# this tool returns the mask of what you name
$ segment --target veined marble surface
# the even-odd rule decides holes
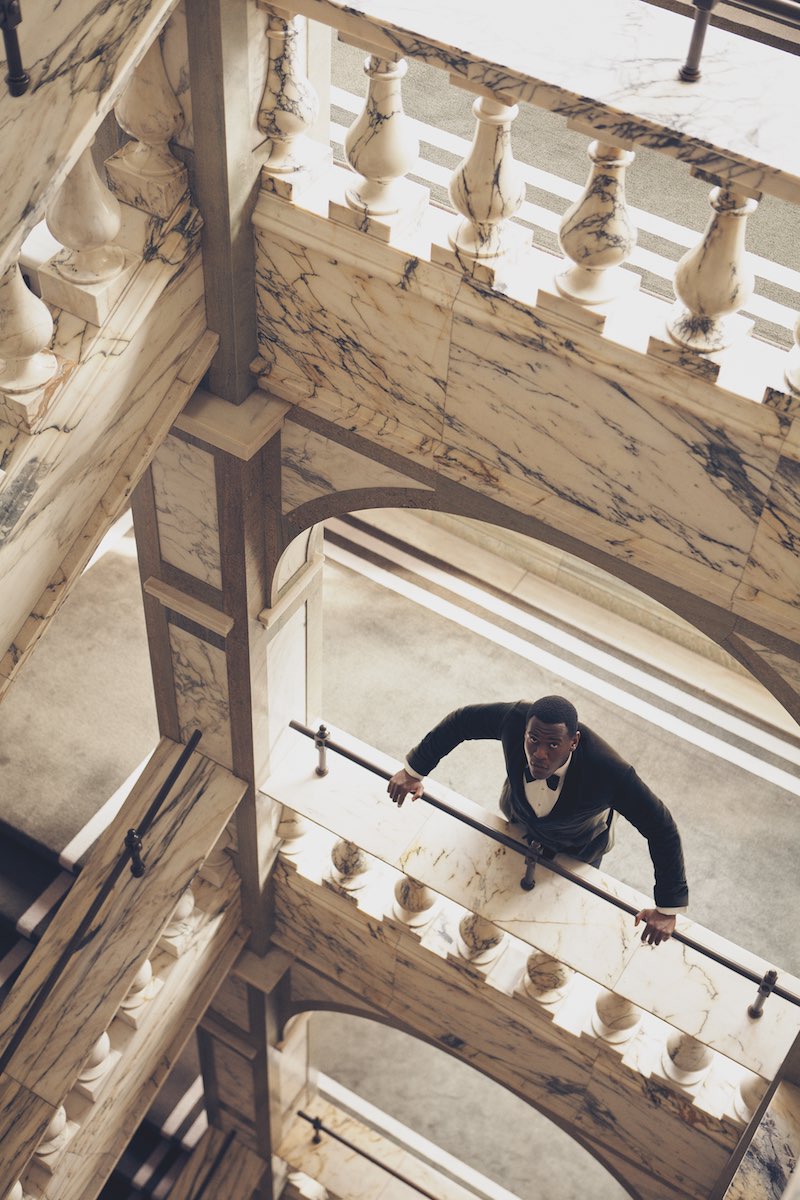
[[[11,97],[4,84],[0,89],[0,273],[13,260],[26,234],[42,218],[48,201],[52,198],[119,95],[134,68],[166,20],[177,0],[120,0],[112,5],[96,0],[38,0],[35,5],[26,5],[18,32],[23,64],[32,81],[23,97]]]
[[[222,586],[214,459],[211,454],[173,435],[169,435],[160,446],[152,463],[159,543],[163,560],[218,589]]]
[[[760,1021],[750,1021],[745,1010],[755,995],[755,986],[674,940],[656,948],[641,944],[631,916],[539,866],[535,891],[526,893],[518,885],[524,869],[522,856],[421,802],[408,801],[399,811],[387,798],[383,781],[335,754],[327,777],[316,777],[314,747],[303,735],[288,731],[282,764],[261,788],[266,794],[486,919],[536,949],[546,952],[598,983],[628,997],[635,1004],[756,1073],[772,1078],[800,1029],[800,1008],[772,995]],[[601,872],[562,857],[560,861],[638,909],[649,906],[653,901]],[[461,797],[457,806],[490,827],[506,830],[505,821]],[[681,918],[682,931],[702,944],[706,931]],[[735,954],[762,973],[771,965],[743,952]],[[800,982],[782,975],[783,984],[800,995]],[[293,754],[285,753],[291,739],[296,742]]]
[[[526,101],[589,124],[597,133],[652,148],[755,189],[800,202],[800,143],[796,135],[796,98],[800,89],[800,64],[796,57],[712,27],[707,34],[700,81],[691,85],[678,80],[677,73],[687,54],[692,25],[686,18],[635,0],[566,0],[544,11],[523,0],[505,0],[495,20],[487,21],[486,7],[478,0],[438,0],[435,5],[416,0],[294,0],[293,9],[447,70],[454,78],[499,91],[516,101]]]
[[[797,642],[796,548],[800,534],[797,467],[800,424],[789,407],[764,399],[770,387],[779,395],[787,353],[753,338],[716,356],[717,381],[700,378],[647,352],[651,338],[663,334],[669,303],[651,295],[624,296],[610,305],[603,329],[577,305],[551,300],[560,259],[533,249],[512,265],[495,290],[431,260],[431,249],[446,244],[449,216],[430,207],[420,237],[407,252],[344,228],[322,215],[343,190],[345,173],[334,169],[305,208],[262,193],[256,211],[258,316],[263,365],[258,368],[259,386],[336,427],[345,441],[350,431],[430,472],[431,484],[449,480],[465,488],[464,508],[488,498],[684,591],[722,611],[747,617],[758,626]],[[322,443],[306,442],[302,473],[317,486],[333,482]],[[296,479],[296,463],[289,456],[286,478]]]
[[[282,505],[285,513],[330,493],[351,492],[374,488],[390,488],[432,491],[432,489],[403,474],[366,457],[293,421],[287,421],[282,432]]]
[[[232,767],[232,754],[227,669],[227,661],[223,651],[172,623],[169,630],[177,704],[182,740],[187,741],[196,728],[200,728],[203,734],[202,743],[205,755],[227,767]]]
[[[99,501],[121,473],[130,486],[154,452],[155,443],[145,435],[174,383],[193,367],[191,349],[200,343],[206,324],[201,261],[194,253],[200,235],[196,211],[187,208],[158,238],[146,236],[146,259],[102,332],[64,312],[56,314],[55,343],[60,353],[78,363],[38,433],[30,436],[14,429],[4,462],[7,471],[0,481],[3,541],[0,553],[0,573],[3,583],[0,625],[2,648],[9,647],[0,674],[9,676],[49,612],[51,597],[63,584],[74,547]],[[207,367],[207,359],[197,365],[199,375]],[[47,603],[46,613],[34,607]],[[137,461],[125,462],[131,452]],[[102,454],[90,449],[102,445]]]

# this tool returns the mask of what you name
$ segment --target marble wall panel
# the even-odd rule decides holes
[[[753,618],[787,636],[797,639],[800,628],[800,455],[800,431],[793,431],[797,447],[791,455],[781,455],[752,547],[750,559],[743,576],[743,585],[736,597],[736,609],[749,615],[748,609],[754,609]],[[772,597],[782,603],[783,611],[777,620],[769,617],[769,602]]]
[[[308,665],[306,649],[307,623],[306,605],[302,604],[270,640],[267,646],[266,674],[270,748],[269,761],[274,770],[289,750],[288,729],[291,720],[305,721],[309,715],[307,711],[307,675]]]
[[[215,1079],[219,1100],[229,1109],[250,1115],[255,1109],[255,1093],[254,1064],[250,1058],[238,1052],[221,1040],[215,1039],[213,1043],[213,1055]]]
[[[504,476],[530,486],[534,503],[542,495],[558,498],[566,509],[606,523],[618,543],[627,536],[664,548],[712,572],[738,576],[746,563],[754,528],[761,514],[778,454],[778,440],[724,427],[718,419],[665,403],[655,379],[651,388],[622,383],[585,341],[577,354],[574,342],[532,316],[527,331],[515,323],[502,330],[487,304],[484,321],[478,302],[469,301],[455,316],[447,396],[447,438],[463,468],[463,478],[480,483],[488,472],[502,490]]]
[[[186,741],[196,728],[201,728],[203,735],[200,745],[203,754],[232,769],[232,756],[226,656],[224,652],[177,626],[171,624],[169,633],[178,712],[182,740]]]
[[[591,1142],[599,1142],[607,1153],[639,1162],[644,1158],[653,1176],[674,1183],[677,1195],[685,1195],[690,1200],[707,1195],[734,1148],[737,1135],[730,1130],[725,1138],[720,1122],[704,1113],[692,1103],[692,1097],[658,1084],[633,1071],[629,1072],[623,1084],[614,1063],[602,1056],[595,1062],[590,1083],[575,1121],[576,1128]]]
[[[779,1085],[764,1115],[735,1176],[725,1194],[725,1200],[780,1200],[785,1195],[789,1180],[800,1159],[800,1089],[785,1082]]]
[[[214,459],[212,455],[170,434],[160,446],[152,465],[152,469],[161,556],[164,561],[217,588],[222,586]]]
[[[288,420],[284,428],[282,438],[282,495],[283,511],[288,512],[310,501],[329,494],[375,488],[411,489],[432,492],[432,489],[399,472],[367,458],[345,446]]]
[[[421,439],[442,434],[451,313],[448,307],[422,289],[415,277],[420,260],[392,251],[390,268],[360,259],[358,252],[340,256],[335,245],[299,244],[274,229],[267,230],[256,224],[256,280],[259,346],[274,375],[292,377],[311,395],[324,397],[327,416],[351,426],[352,412],[365,407],[383,421],[398,422]]]

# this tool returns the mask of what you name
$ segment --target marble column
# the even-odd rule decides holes
[[[574,971],[554,957],[541,951],[534,951],[528,958],[516,991],[546,1007],[557,1004],[568,992],[575,976]]]
[[[509,105],[498,99],[481,95],[473,103],[476,126],[472,146],[467,156],[456,169],[450,181],[449,192],[452,203],[463,219],[450,236],[450,243],[459,261],[466,270],[478,264],[497,264],[528,239],[524,232],[509,226],[509,219],[518,211],[525,197],[525,183],[521,168],[514,160],[511,148],[511,126],[519,110],[517,105]]]
[[[332,882],[339,888],[348,893],[353,893],[363,888],[370,865],[369,856],[359,847],[355,843],[341,839],[335,843],[331,852],[331,859],[333,870],[330,877]]]
[[[612,1044],[617,1044],[630,1040],[638,1030],[642,1015],[641,1010],[630,1001],[610,990],[602,990],[597,997],[591,1020],[591,1028],[597,1036]]]
[[[64,248],[38,272],[43,299],[95,325],[102,325],[130,279],[135,260],[129,259],[127,272],[125,251],[116,241],[121,225],[121,208],[119,202],[97,173],[91,146],[86,148],[47,211],[46,218],[48,229]]]
[[[592,306],[605,303],[636,282],[639,276],[621,270],[621,266],[628,258],[636,242],[636,231],[625,199],[625,172],[635,157],[633,152],[594,140],[587,151],[592,164],[586,188],[580,198],[566,210],[559,228],[559,243],[563,252],[573,265],[556,277],[556,284],[561,294],[583,305]]]
[[[428,924],[433,918],[437,910],[439,898],[432,890],[408,876],[404,876],[396,882],[393,892],[394,896],[392,911],[395,918],[413,929]]]
[[[704,1079],[710,1072],[714,1056],[712,1051],[706,1046],[689,1035],[674,1030],[667,1038],[661,1060],[662,1069],[668,1078],[686,1087],[690,1087]]]
[[[315,183],[328,168],[332,160],[329,148],[309,139],[308,133],[317,120],[319,109],[318,96],[307,75],[303,39],[306,19],[267,8],[265,33],[269,43],[269,62],[266,82],[258,112],[258,127],[269,142],[269,152],[263,164],[261,177],[262,187],[291,200]]]
[[[758,1107],[766,1092],[768,1085],[767,1081],[756,1075],[749,1075],[741,1081],[734,1096],[733,1105],[736,1114],[743,1122],[749,1122]]]
[[[50,232],[65,248],[66,253],[53,260],[54,269],[65,278],[79,284],[93,284],[109,280],[120,273],[124,264],[124,251],[114,243],[121,225],[121,211],[119,202],[99,177],[90,146],[83,152],[54,200],[48,207],[46,221]]]
[[[168,81],[164,67],[160,42],[157,37],[139,64],[115,107],[115,113],[120,126],[132,139],[106,162],[110,188],[123,202],[165,220],[188,193],[188,179],[185,167],[171,152],[169,142],[181,129],[184,121],[182,109]]]
[[[690,350],[702,353],[711,353],[728,347],[737,337],[737,322],[732,318],[749,298],[753,291],[754,275],[745,253],[746,218],[757,208],[757,200],[736,189],[715,187],[710,196],[712,215],[700,243],[685,254],[677,265],[674,282],[677,301],[667,321],[667,330],[674,342]],[[747,331],[746,323],[738,322],[739,333]]]
[[[508,935],[491,922],[475,914],[468,914],[459,921],[457,945],[460,956],[475,966],[487,967],[497,959],[508,943]]]
[[[47,305],[27,288],[16,261],[0,277],[0,382],[0,414],[11,422],[30,429],[41,414],[47,409],[47,385],[58,375],[58,360],[48,348],[53,335],[53,321]]]

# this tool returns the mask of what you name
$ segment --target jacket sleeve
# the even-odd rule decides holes
[[[450,713],[425,736],[407,755],[408,765],[422,777],[428,775],[444,757],[464,741],[481,739],[500,740],[504,722],[516,705],[512,703],[496,703],[465,706]]]
[[[666,807],[639,778],[633,767],[628,766],[613,806],[647,839],[650,854],[655,870],[654,898],[656,905],[678,908],[688,904],[688,891],[680,836],[672,815]]]

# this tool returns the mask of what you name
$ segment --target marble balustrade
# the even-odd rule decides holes
[[[386,1019],[445,1048],[507,1086],[561,1124],[647,1200],[707,1195],[740,1135],[744,1123],[733,1105],[742,1070],[723,1056],[709,1051],[714,1065],[707,1078],[693,1086],[674,1080],[661,1068],[664,1047],[674,1030],[648,1013],[638,1015],[634,1026],[619,1017],[627,1005],[600,1004],[605,993],[584,976],[574,975],[564,987],[564,974],[556,960],[530,962],[532,946],[514,930],[496,954],[485,955],[495,939],[487,921],[476,931],[472,913],[442,896],[435,917],[422,926],[396,916],[397,870],[367,855],[369,882],[351,893],[324,886],[337,836],[316,825],[306,832],[287,858],[281,853],[275,875],[276,945],[297,958],[288,971],[292,997],[296,980],[311,1007],[315,1002]],[[596,1006],[613,1025],[593,1023]],[[658,1124],[659,1137],[652,1141],[653,1122]]]
[[[117,816],[94,848],[87,865],[30,959],[0,1011],[0,1051],[7,1055],[0,1081],[4,1167],[25,1181],[27,1164],[42,1195],[83,1195],[72,1183],[65,1189],[53,1183],[67,1142],[72,1146],[86,1125],[84,1118],[90,1105],[102,1110],[109,1077],[117,1072],[127,1044],[152,1032],[152,1011],[186,1008],[195,1000],[178,978],[192,973],[191,964],[207,953],[226,954],[239,920],[238,880],[231,868],[218,889],[204,879],[197,882],[198,905],[186,906],[186,887],[230,818],[245,791],[245,785],[195,750],[144,836],[145,875],[137,879],[125,867],[90,922],[91,934],[74,947],[54,980],[48,977],[123,852],[125,830],[138,826],[178,758],[180,748],[164,738]],[[105,1122],[102,1113],[94,1121],[94,1138],[118,1139],[126,1122]],[[180,964],[175,983],[163,999],[166,960]],[[90,1154],[87,1162],[65,1168],[67,1175],[97,1170]],[[48,989],[41,1008],[28,1020],[33,1000],[46,981]],[[154,971],[150,960],[159,927],[165,926]],[[152,1073],[152,1061],[139,1067],[145,1078]]]
[[[524,868],[521,856],[427,805],[399,810],[387,802],[380,783],[354,764],[337,756],[325,778],[314,774],[314,749],[302,735],[289,731],[294,750],[262,786],[265,794],[340,839],[339,846],[347,846],[346,869],[359,885],[343,889],[376,916],[395,907],[385,880],[375,868],[383,863],[519,940],[532,952],[543,953],[609,991],[629,1006],[633,1006],[745,1069],[771,1080],[800,1030],[800,1007],[772,995],[760,1020],[752,1020],[746,1011],[755,994],[755,985],[679,942],[671,941],[656,949],[642,944],[631,916],[539,866],[535,891],[526,893],[518,886]],[[696,941],[750,968],[760,977],[772,965],[683,918],[682,930]],[[651,901],[613,878],[567,858],[564,864],[639,910]],[[504,831],[505,821],[462,797],[448,796],[450,803],[487,825]],[[597,1027],[602,1037],[619,1022],[601,1007]],[[290,862],[298,864],[306,835],[292,841]],[[786,987],[800,996],[800,982],[780,973]],[[620,1009],[621,1027],[630,1029],[633,1023]],[[328,862],[318,882],[330,875]]]
[[[791,385],[793,356],[748,337],[721,351],[701,352],[672,339],[668,302],[626,289],[599,304],[585,303],[596,284],[586,276],[612,274],[628,235],[609,225],[612,258],[567,234],[578,279],[550,255],[529,246],[494,260],[465,259],[453,218],[429,206],[419,228],[392,241],[358,231],[336,216],[347,208],[348,173],[335,169],[291,205],[262,190],[254,216],[260,356],[254,367],[261,388],[298,407],[294,420],[310,425],[304,471],[317,482],[318,512],[327,514],[319,481],[332,474],[317,447],[338,445],[343,455],[356,435],[390,454],[399,488],[427,486],[450,505],[479,516],[496,502],[524,516],[534,537],[542,527],[559,540],[605,556],[602,561],[707,630],[748,665],[788,677],[785,692],[794,706],[798,632],[793,550],[782,530],[798,528],[796,421],[800,398]],[[713,310],[725,324],[725,305],[701,290],[684,294],[682,327],[706,328]],[[619,196],[597,198],[599,227],[621,221]],[[588,229],[597,215],[592,185],[587,190]],[[287,454],[285,466],[293,485],[296,458]],[[714,297],[730,282],[715,277]],[[713,213],[706,244],[716,242]],[[326,494],[335,503],[336,478]]]

